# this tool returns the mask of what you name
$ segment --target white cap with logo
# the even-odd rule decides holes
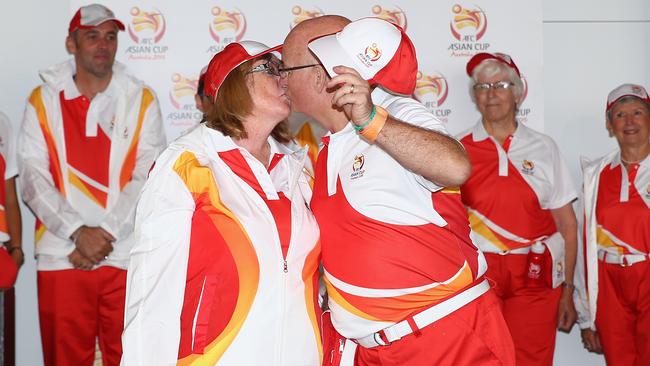
[[[361,19],[350,23],[337,33],[323,36],[310,41],[308,47],[316,55],[331,77],[336,77],[333,67],[341,65],[353,68],[366,80],[373,84],[378,84],[396,93],[408,95],[412,94],[415,88],[418,65],[414,46],[401,27],[382,19],[370,17]]]
[[[610,110],[616,102],[625,97],[632,96],[640,99],[646,102],[646,103],[650,103],[650,98],[646,90],[643,86],[635,84],[627,83],[619,86],[613,90],[608,94],[607,100],[606,111]]]

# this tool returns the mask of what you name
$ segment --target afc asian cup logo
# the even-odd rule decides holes
[[[365,158],[364,155],[356,155],[354,159],[353,165],[352,167],[354,172],[356,172],[360,171],[363,167],[365,162]]]
[[[194,102],[194,96],[196,93],[197,86],[199,81],[196,79],[186,77],[178,73],[174,73],[171,78],[173,84],[169,94],[171,104],[177,109],[182,109],[183,105],[182,100],[188,97],[192,98],[190,104]]]
[[[374,15],[379,18],[386,20],[395,24],[406,30],[407,26],[407,18],[405,12],[401,8],[391,9],[384,8],[379,5],[374,5],[371,10]]]
[[[518,103],[518,107],[516,112],[517,120],[523,123],[528,123],[528,116],[531,112],[531,107],[523,107],[523,104],[527,97],[529,88],[528,87],[528,83],[526,78],[522,75],[521,79],[523,84],[521,99]]]
[[[213,18],[209,26],[209,30],[212,37],[217,43],[226,43],[237,42],[241,40],[245,34],[247,26],[246,19],[243,13],[237,9],[236,11],[227,11],[215,5],[211,10]]]
[[[159,10],[145,11],[135,6],[130,9],[131,20],[128,24],[128,34],[135,43],[158,43],[163,37],[166,31],[166,23],[165,16]],[[149,35],[149,37],[145,37],[142,35]]]
[[[366,47],[364,51],[365,55],[369,61],[374,62],[380,59],[382,55],[382,53],[376,43],[372,43],[370,46]]]
[[[437,108],[443,105],[448,96],[448,84],[446,79],[441,73],[434,73],[430,75],[427,75],[418,70],[414,96],[428,108]]]
[[[298,5],[292,6],[291,12],[293,15],[293,19],[290,25],[291,29],[300,23],[305,20],[316,18],[324,15],[323,11],[318,8],[314,8],[314,10],[308,10]]]
[[[646,190],[645,195],[646,199],[650,199],[650,186],[649,184],[646,188]]]
[[[535,167],[533,162],[529,160],[524,159],[522,163],[522,171],[523,173],[531,175],[535,173],[534,172]]]
[[[475,42],[480,40],[485,35],[488,25],[486,14],[482,9],[477,6],[474,8],[466,8],[456,3],[452,8],[453,17],[450,23],[451,34],[459,41],[466,41]]]

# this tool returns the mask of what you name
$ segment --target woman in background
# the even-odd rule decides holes
[[[576,300],[583,343],[587,350],[604,354],[608,365],[650,365],[650,263],[648,255],[650,251],[650,157],[650,99],[646,90],[641,85],[623,84],[608,94],[606,109],[606,127],[610,135],[616,138],[618,149],[594,161],[582,160],[583,176],[584,212],[579,216],[584,217],[584,244],[580,246],[576,282]]]

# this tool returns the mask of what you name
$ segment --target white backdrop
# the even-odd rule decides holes
[[[231,1],[195,0],[190,7],[185,3],[172,0],[147,1],[119,0],[104,0],[107,4],[125,24],[127,31],[121,34],[117,58],[128,65],[131,71],[157,91],[164,117],[168,138],[173,139],[201,118],[195,108],[193,96],[200,69],[208,63],[212,55],[234,40],[253,39],[272,46],[281,43],[291,27],[303,20],[325,14],[338,13],[353,19],[370,16],[378,16],[394,22],[406,29],[417,50],[420,74],[415,95],[446,123],[451,132],[458,132],[475,123],[479,116],[468,94],[468,78],[465,72],[465,64],[473,54],[483,51],[504,51],[511,54],[524,74],[527,82],[526,99],[520,110],[522,120],[539,129],[543,129],[542,47],[529,47],[542,44],[542,0],[516,1],[483,1],[478,5],[471,1],[442,0],[425,2],[413,0],[401,0],[397,6],[394,2],[333,0],[296,2],[292,0],[281,0],[262,5],[255,1]],[[93,1],[87,0],[71,0],[70,15],[80,6]]]
[[[530,87],[526,103],[531,111],[526,116],[533,127],[543,129],[557,141],[578,183],[578,158],[580,154],[595,157],[615,148],[614,141],[608,138],[604,128],[604,102],[607,92],[622,82],[635,82],[650,87],[650,3],[645,0],[576,0],[569,2],[558,0],[533,1],[474,0],[456,2],[467,9],[482,8],[487,16],[487,29],[479,43],[490,43],[488,51],[504,50],[511,53],[526,76]],[[196,0],[185,6],[187,13],[176,15],[173,10],[164,10],[169,31],[157,44],[168,47],[165,61],[135,69],[135,60],[129,60],[126,47],[135,43],[128,33],[121,34],[118,60],[128,63],[131,69],[155,88],[162,103],[169,137],[179,133],[196,117],[187,90],[198,71],[209,59],[216,42],[210,34],[210,22],[215,18],[211,11],[216,6],[227,11],[244,11],[247,18],[246,38],[255,38],[270,44],[280,42],[294,19],[294,5],[303,10],[342,14],[352,18],[372,15],[375,4],[388,10],[402,9],[407,15],[407,29],[417,48],[422,73],[436,81],[417,90],[428,91],[420,96],[455,131],[462,129],[461,124],[472,124],[478,116],[473,108],[454,107],[461,100],[468,101],[467,80],[456,83],[454,78],[464,78],[464,56],[457,57],[457,65],[447,46],[458,42],[450,31],[454,1],[434,1],[441,4],[429,5],[412,1],[396,1],[389,3],[374,1],[313,1],[282,7],[281,2],[263,3],[250,1],[228,2]],[[8,115],[15,126],[19,125],[26,98],[39,81],[37,70],[66,59],[64,41],[72,12],[70,1],[23,0],[19,2],[1,2],[0,7],[0,86],[0,109]],[[36,303],[35,262],[30,258],[34,217],[23,207],[24,232],[23,239],[28,258],[17,281],[17,365],[42,365]],[[582,350],[576,328],[570,335],[559,333],[555,361],[556,365],[604,365],[602,357],[588,354]],[[130,21],[133,6],[145,11],[166,9],[173,1],[106,1],[126,23]],[[495,10],[510,2],[515,6],[506,13]],[[448,98],[441,102],[445,88],[436,72],[445,78]],[[143,39],[150,30],[145,26],[138,33]],[[180,108],[171,103],[171,90],[179,91],[172,94]],[[529,38],[521,38],[523,28],[527,29]],[[471,31],[472,26],[461,28],[463,34]],[[178,62],[178,68],[167,65],[168,61]],[[229,26],[219,28],[227,33]],[[191,44],[203,45],[194,49]]]

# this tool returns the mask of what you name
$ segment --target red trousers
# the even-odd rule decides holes
[[[558,306],[561,295],[561,288],[552,289],[550,283],[545,287],[526,287],[528,256],[515,254],[505,255],[486,253],[485,255],[488,265],[486,276],[493,282],[493,287],[500,301],[505,320],[508,325],[515,346],[517,366],[553,365],[553,359],[557,326]],[[552,263],[548,256],[544,270],[546,274],[550,273]]]
[[[368,349],[358,346],[354,366],[430,366],[451,365],[456,366],[493,365],[510,366],[515,364],[513,344],[494,294],[491,290],[472,302],[421,330],[419,335],[410,334],[388,346],[382,346]],[[332,339],[324,329],[324,366],[336,364],[340,344],[336,338]],[[338,336],[334,330],[334,337]]]
[[[38,284],[39,316],[45,366],[63,365],[88,366],[94,364],[96,341],[99,341],[104,366],[119,365],[122,353],[121,338],[124,318],[126,271],[112,267],[101,267],[91,271],[84,271],[75,269],[55,271],[38,271]]]
[[[629,267],[623,267],[617,264],[608,264],[601,261],[599,265],[599,290],[597,302],[596,325],[605,356],[608,365],[619,366],[650,365],[650,261],[639,262]]]

